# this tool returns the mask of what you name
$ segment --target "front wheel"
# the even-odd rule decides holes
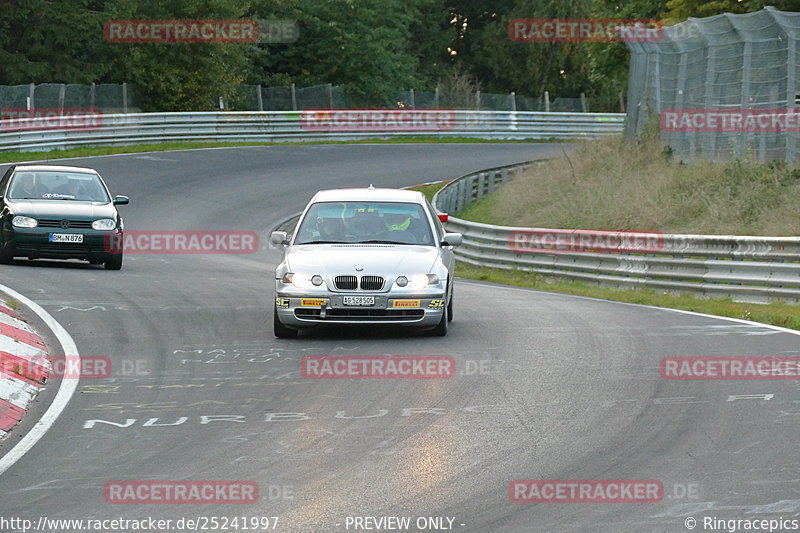
[[[277,310],[275,310],[273,315],[274,321],[274,335],[279,338],[296,338],[298,334],[298,330],[290,328],[286,326],[279,320]]]
[[[4,248],[0,247],[0,264],[8,264],[12,262],[13,258],[13,252]]]
[[[109,258],[105,260],[104,265],[105,269],[110,270],[119,270],[122,268],[123,258],[123,253],[110,256]]]
[[[437,336],[446,336],[448,328],[449,317],[448,307],[444,307],[441,319],[437,326],[432,330],[432,335]]]
[[[450,299],[449,303],[447,304],[447,308],[448,322],[452,322],[453,318],[453,309],[454,291]]]

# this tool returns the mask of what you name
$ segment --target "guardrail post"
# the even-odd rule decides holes
[[[550,107],[549,92],[545,90],[544,95],[545,112],[550,112]]]
[[[475,185],[477,176],[474,174],[465,180],[466,184],[464,198],[464,203],[463,207],[469,206],[473,199]]]
[[[479,173],[478,176],[476,194],[476,198],[482,198],[484,195],[484,188],[487,177],[489,173]]]
[[[260,83],[256,86],[258,107],[259,111],[263,111],[262,89]]]
[[[123,113],[127,114],[128,112],[127,99],[127,86],[126,82],[122,82],[122,99]]]
[[[292,109],[293,111],[297,111],[296,87],[294,83],[293,82],[291,85],[291,89]]]
[[[28,111],[35,109],[34,92],[35,94],[35,86],[32,82],[29,85],[29,92]]]
[[[455,212],[459,211],[463,208],[464,202],[464,180],[459,180],[456,187],[456,191]]]

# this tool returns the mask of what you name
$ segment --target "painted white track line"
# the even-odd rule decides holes
[[[55,422],[66,407],[78,386],[80,376],[79,374],[69,379],[62,379],[61,384],[53,402],[41,418],[29,432],[9,451],[0,460],[0,475],[13,465],[39,441]],[[5,286],[0,284],[0,290],[24,305],[37,315],[55,335],[62,348],[63,354],[77,358],[76,368],[80,369],[80,362],[78,350],[72,338],[62,326],[48,313],[39,305],[17,292]]]

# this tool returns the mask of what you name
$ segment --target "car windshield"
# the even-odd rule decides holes
[[[95,174],[52,171],[22,171],[14,174],[9,189],[8,198],[14,200],[30,199],[45,200],[67,200],[73,201],[110,202],[108,194],[99,177]]]
[[[421,205],[412,203],[390,202],[320,202],[312,205],[307,212],[297,232],[296,244],[365,243],[434,245],[434,242],[429,222]]]

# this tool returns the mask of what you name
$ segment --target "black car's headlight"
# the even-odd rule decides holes
[[[13,227],[25,228],[35,228],[38,226],[38,222],[36,219],[29,217],[17,215],[13,217],[12,222]]]
[[[92,222],[92,229],[102,231],[107,231],[116,229],[116,221],[112,219],[100,219]]]

